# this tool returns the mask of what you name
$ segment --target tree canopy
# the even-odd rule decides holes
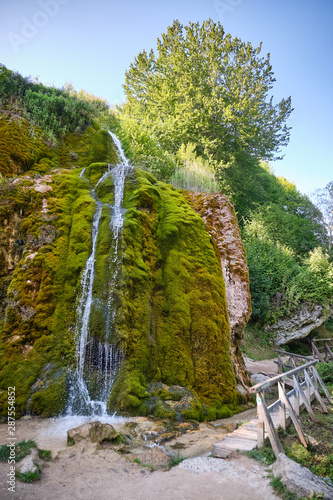
[[[241,153],[257,158],[270,159],[277,158],[280,148],[289,142],[289,130],[286,121],[292,110],[290,97],[273,105],[273,97],[269,95],[275,81],[268,53],[266,58],[260,56],[261,46],[254,48],[249,42],[245,43],[225,33],[221,24],[209,20],[202,23],[190,23],[186,27],[176,20],[157,41],[157,53],[141,51],[126,73],[124,88],[127,99],[124,109],[144,127],[159,144],[171,152],[177,152],[182,145],[190,142],[196,145],[196,152],[215,162],[225,164]]]
[[[333,245],[333,181],[329,182],[325,188],[316,190],[314,197],[317,205],[321,211],[323,216],[323,223],[327,231],[328,235],[328,248],[330,253]]]

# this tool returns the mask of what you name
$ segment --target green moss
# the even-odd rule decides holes
[[[31,407],[33,413],[39,415],[43,417],[49,417],[60,414],[64,411],[66,403],[67,394],[66,385],[66,376],[64,373],[58,380],[50,384],[47,388],[42,391],[39,391],[34,394],[32,398]]]
[[[168,413],[174,417],[176,412],[162,404],[171,394],[166,387],[175,386],[188,387],[196,396],[180,412],[183,418],[203,420],[206,416],[203,403],[212,408],[208,410],[212,418],[219,413],[229,413],[230,408],[223,405],[236,402],[235,377],[230,355],[230,334],[222,273],[208,234],[201,219],[188,204],[181,193],[170,186],[156,181],[150,173],[136,170],[136,187],[129,197],[125,190],[127,209],[123,233],[123,278],[124,288],[123,301],[118,313],[118,327],[120,340],[126,361],[114,386],[109,401],[109,408],[128,413],[137,413],[141,400],[146,399],[144,406],[150,405],[155,415]],[[145,374],[144,397],[128,388],[127,380],[131,377],[131,373]],[[151,386],[151,382],[162,382],[165,387]]]
[[[124,194],[125,216],[123,232],[117,247],[117,254],[123,264],[116,266],[114,237],[110,225],[114,188],[111,174],[96,186],[110,164],[117,162],[114,146],[108,133],[96,127],[87,130],[81,136],[67,135],[58,150],[48,155],[43,151],[29,162],[30,176],[6,188],[6,203],[0,203],[0,220],[8,220],[19,212],[18,225],[24,245],[10,280],[6,280],[8,307],[0,338],[1,360],[0,398],[2,415],[6,415],[6,388],[15,384],[17,399],[17,416],[30,408],[32,412],[44,416],[59,414],[64,408],[66,394],[65,371],[75,363],[75,330],[82,272],[92,247],[91,228],[97,203],[90,193],[92,185],[103,203],[96,249],[95,279],[89,328],[92,336],[118,346],[124,356],[108,402],[108,409],[126,414],[148,414],[175,419],[181,417],[199,420],[220,418],[237,410],[236,382],[230,355],[230,334],[222,273],[209,236],[199,215],[194,212],[181,193],[169,185],[159,182],[149,173],[138,169],[127,177]],[[41,192],[35,190],[36,172],[49,174],[42,182],[52,188]],[[100,381],[97,371],[92,378],[91,387],[97,388]],[[83,167],[88,167],[83,178],[78,177]],[[51,170],[58,164],[62,169]]]

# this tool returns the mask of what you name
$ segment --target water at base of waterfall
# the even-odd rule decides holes
[[[126,175],[131,168],[125,156],[118,138],[113,133],[109,132],[116,146],[121,163],[116,165],[111,169],[110,165],[91,192],[92,197],[96,200],[96,209],[92,225],[92,251],[87,261],[82,275],[81,284],[82,291],[78,309],[78,320],[76,330],[77,341],[76,346],[77,366],[70,376],[70,387],[66,413],[67,416],[97,416],[105,418],[109,417],[107,410],[107,401],[122,354],[116,345],[101,342],[95,337],[90,337],[89,324],[90,313],[93,301],[93,285],[95,274],[95,263],[97,240],[102,210],[104,204],[98,200],[95,190],[111,174],[114,181],[114,203],[112,210],[110,229],[113,234],[114,243],[113,260],[115,272],[112,280],[115,284],[121,263],[118,253],[118,245],[123,225],[123,211],[122,204]],[[91,397],[89,389],[89,375],[93,376],[93,381],[90,385],[94,386],[95,399]],[[79,175],[83,178],[85,169]],[[107,320],[112,321],[112,313]]]

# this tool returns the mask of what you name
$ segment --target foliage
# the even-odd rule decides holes
[[[38,448],[38,454],[39,458],[45,461],[50,461],[52,458],[52,454],[50,450],[46,450]]]
[[[270,465],[274,463],[276,459],[273,449],[269,446],[263,446],[258,449],[254,449],[249,451],[244,451],[243,454],[249,457],[258,461],[263,465]]]
[[[283,500],[296,500],[297,498],[295,494],[286,488],[281,479],[281,476],[275,477],[271,476],[270,483],[276,494]]]
[[[252,303],[252,319],[261,322],[273,322],[283,315],[291,314],[303,302],[319,303],[324,305],[329,303],[333,296],[333,266],[327,254],[319,247],[313,249],[301,260],[292,249],[280,243],[279,230],[274,231],[272,225],[267,224],[267,212],[265,216],[264,210],[259,210],[256,214],[252,214],[252,218],[244,224],[243,235],[250,275],[250,287]],[[273,218],[274,225],[278,220]]]
[[[19,73],[8,70],[5,66],[0,64],[0,104],[1,108],[12,115],[19,115],[30,121],[31,125],[42,128],[48,140],[54,144],[58,138],[63,139],[66,134],[70,132],[80,133],[95,119],[100,119],[102,124],[109,123],[112,119],[110,110],[106,102],[82,91],[78,93],[68,88],[60,89],[53,87],[48,87],[34,81],[29,77],[23,77]]]
[[[186,460],[186,457],[181,457],[178,452],[178,455],[176,456],[172,456],[169,460],[168,465],[168,469],[170,469],[175,466],[180,464],[182,461]]]
[[[183,144],[177,154],[177,158],[180,164],[176,169],[170,180],[174,187],[178,189],[182,189],[200,192],[205,192],[210,193],[219,191],[219,186],[215,179],[215,175],[214,168],[210,166],[208,161],[206,161],[195,153],[195,144],[189,143],[185,146]]]
[[[276,352],[275,354],[273,339],[269,337],[268,333],[252,324],[251,325],[247,324],[244,330],[244,336],[242,340],[241,347],[242,350],[245,355],[256,361],[259,361],[265,359],[272,359],[276,357]]]
[[[116,131],[121,141],[127,157],[135,162],[136,166],[152,173],[158,180],[162,180],[168,182],[176,169],[176,160],[174,156],[160,146],[150,135],[144,128],[139,125],[137,121],[127,114],[122,114],[117,117]]]
[[[190,23],[185,27],[176,20],[157,41],[157,57],[152,50],[147,54],[145,50],[139,54],[126,73],[124,89],[127,97],[126,111],[134,118],[167,150],[176,153],[182,145],[191,142],[196,144],[197,154],[203,154],[208,158],[213,154],[217,163],[228,160],[233,153],[243,151],[252,156],[270,158],[279,151],[279,147],[288,143],[289,137],[289,130],[285,123],[291,112],[290,98],[281,100],[277,105],[273,105],[272,99],[267,96],[273,85],[274,79],[269,57],[260,57],[261,47],[253,48],[250,43],[244,43],[239,39],[226,35],[221,24],[209,20],[202,23]]]
[[[323,363],[319,362],[316,366],[317,371],[324,383],[325,384],[333,385],[333,362]]]
[[[16,471],[15,476],[16,474],[16,478],[22,482],[31,483],[35,481],[40,479],[41,470],[40,469],[38,465],[36,465],[36,466],[38,470],[34,472],[30,471],[24,472],[26,473],[21,473],[20,471]]]

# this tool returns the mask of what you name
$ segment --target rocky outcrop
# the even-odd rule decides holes
[[[265,328],[271,333],[275,340],[277,346],[289,343],[289,342],[306,337],[313,329],[317,328],[327,320],[333,313],[333,306],[329,307],[330,306],[325,307],[319,304],[304,303],[291,317],[286,317],[280,320],[276,323]]]
[[[244,334],[244,327],[251,314],[251,301],[249,285],[249,273],[246,258],[246,253],[242,242],[237,219],[233,206],[224,196],[218,193],[212,194],[198,194],[188,192],[186,196],[187,200],[201,216],[211,237],[214,248],[221,265],[225,285],[227,305],[231,332],[231,352],[237,379],[242,386],[249,386],[250,384],[242,353],[240,349],[240,344]]]
[[[121,434],[116,431],[112,425],[105,423],[103,424],[98,421],[86,423],[76,428],[71,429],[67,431],[67,441],[68,445],[72,445],[77,443],[81,441],[88,440],[93,443],[97,443],[100,445],[103,443],[107,442],[115,444],[122,444],[125,440]]]
[[[329,486],[321,479],[305,467],[298,464],[289,458],[281,452],[273,466],[273,473],[275,477],[280,477],[284,485],[298,498],[313,498],[314,495],[318,495],[325,500],[331,500],[333,497],[333,488]]]

